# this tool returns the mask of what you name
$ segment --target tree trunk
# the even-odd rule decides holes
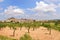
[[[1,27],[0,30],[2,29]]]
[[[15,30],[14,28],[13,35],[14,37],[15,35]]]
[[[20,27],[20,30],[22,30],[22,27]]]
[[[30,30],[29,32],[30,28],[29,26],[28,31],[29,34],[30,32]]]
[[[33,28],[33,32],[35,29],[36,28]]]
[[[51,27],[49,30],[49,35],[51,35]]]
[[[11,31],[11,26],[10,29]]]
[[[48,32],[49,30],[49,35],[51,35],[51,28],[47,28]]]

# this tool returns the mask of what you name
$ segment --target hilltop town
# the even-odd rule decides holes
[[[10,22],[17,23],[15,22],[19,23],[28,22],[35,22],[35,21],[43,23],[41,22],[59,22],[60,24],[60,19],[56,19],[50,20],[40,20],[28,19],[21,18],[21,19],[16,18],[12,17],[10,18],[9,18],[5,20],[0,20],[0,22]]]
[[[32,22],[37,20],[29,19],[22,19],[24,18],[19,19],[12,17],[10,18],[9,18],[5,20],[1,20],[0,22],[19,22],[17,23],[24,22]]]

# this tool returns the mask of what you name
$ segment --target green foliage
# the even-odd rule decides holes
[[[7,23],[6,25],[11,28],[16,29],[17,25],[16,23]]]
[[[19,23],[17,24],[19,27],[23,27],[23,23]]]
[[[55,23],[55,21],[51,21],[45,22],[33,21],[35,22],[26,22],[20,23],[16,22],[18,23],[8,22],[3,22],[5,23],[0,22],[0,28],[6,27],[7,26],[11,28],[16,29],[16,27],[20,27],[20,28],[24,27],[29,28],[39,28],[41,26],[48,28],[57,29],[55,30],[60,30],[60,21],[56,21]]]
[[[32,24],[32,28],[38,28],[42,25],[41,24],[40,22],[32,22],[34,23],[30,23]]]
[[[0,40],[17,40],[15,39],[14,39],[3,36],[0,35]]]
[[[44,25],[43,26],[47,28],[50,28],[50,24],[48,23],[44,23]]]
[[[6,24],[4,23],[0,23],[0,27],[6,27]]]
[[[32,40],[31,36],[30,36],[27,34],[24,35],[24,36],[19,39],[22,40]]]
[[[56,30],[60,31],[60,24],[58,24],[53,28]]]
[[[6,24],[4,23],[0,23],[0,31],[1,29],[6,27]]]

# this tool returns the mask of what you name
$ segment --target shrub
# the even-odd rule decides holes
[[[25,35],[19,39],[21,40],[32,40],[31,36],[27,34],[23,34]]]

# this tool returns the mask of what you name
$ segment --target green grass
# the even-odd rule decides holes
[[[31,36],[28,34],[23,34],[25,35],[21,37],[20,40],[32,40]]]
[[[17,40],[15,39],[14,39],[3,36],[0,35],[0,40]]]

